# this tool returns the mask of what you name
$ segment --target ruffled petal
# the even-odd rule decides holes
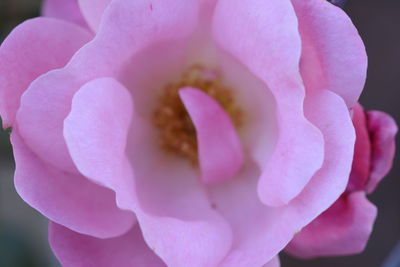
[[[325,157],[323,166],[314,176],[300,196],[294,200],[291,206],[296,209],[291,211],[299,214],[299,221],[306,220],[313,219],[333,204],[344,191],[348,182],[354,153],[355,137],[355,130],[347,107],[344,101],[341,97],[330,91],[321,91],[307,96],[305,106],[307,115],[314,124],[320,129],[324,136],[325,144]]]
[[[370,176],[371,166],[371,143],[369,133],[367,128],[367,124],[366,115],[364,110],[360,104],[357,104],[353,110],[353,123],[355,128],[356,134],[356,139],[354,155],[353,163],[349,181],[348,185],[346,190],[350,192],[362,190],[363,191]]]
[[[306,96],[306,113],[312,121],[324,134],[326,155],[323,166],[316,174],[299,197],[294,200],[285,212],[282,223],[287,222],[289,224],[306,225],[333,204],[344,191],[348,182],[354,153],[355,135],[354,129],[348,109],[343,99],[339,96],[329,91],[319,91],[321,92]],[[296,232],[300,232],[302,228],[298,228]]]
[[[109,190],[101,187],[90,182],[85,178],[81,176],[73,175],[63,172],[43,162],[31,152],[19,135],[16,129],[14,129],[11,136],[16,164],[15,181],[15,186],[20,196],[30,205],[35,208],[48,218],[75,231],[101,238],[117,236],[126,232],[132,225],[135,220],[134,213],[120,210],[115,203],[115,195]]]
[[[135,1],[116,0],[111,3],[104,15],[104,26],[94,39],[77,52],[66,67],[61,69],[52,71],[35,80],[28,89],[21,100],[21,107],[18,113],[18,121],[23,138],[34,152],[42,159],[68,172],[75,172],[75,168],[69,155],[63,136],[63,122],[69,112],[73,95],[82,86],[89,81],[101,77],[117,77],[130,59],[147,47],[161,43],[186,37],[192,33],[197,23],[197,6],[195,1],[152,1],[153,9],[149,9],[149,2],[145,0]],[[135,27],[131,25],[141,25],[141,27]],[[171,12],[177,16],[170,16]]]
[[[94,32],[97,32],[100,25],[101,19],[104,12],[108,5],[110,4],[111,0],[73,0],[78,2],[79,4],[78,5],[82,11],[83,15],[86,20],[87,23]],[[66,0],[61,0],[64,1]]]
[[[371,193],[382,179],[389,171],[391,169],[395,153],[395,145],[396,147],[395,139],[398,129],[397,124],[391,116],[383,112],[377,111],[369,111],[367,114],[367,118],[368,130],[370,135],[372,148],[371,169],[370,178],[366,186],[366,192]]]
[[[324,153],[323,148],[323,139],[320,131],[305,118],[303,108],[305,93],[298,67],[300,58],[301,45],[296,16],[290,1],[284,0],[252,1],[222,0],[217,3],[214,19],[214,37],[221,48],[231,54],[241,62],[256,76],[268,85],[276,100],[276,110],[279,134],[276,146],[270,158],[265,160],[265,164],[258,188],[260,197],[265,204],[275,206],[287,204],[301,192],[313,175],[322,165]],[[268,28],[264,25],[274,25]]]
[[[76,51],[83,45],[90,40],[91,34],[77,26],[66,22],[48,18],[36,18],[25,22],[15,28],[2,44],[0,48],[0,113],[5,127],[13,126],[16,114],[20,104],[20,99],[22,94],[34,79],[52,69],[64,66]]]
[[[308,225],[299,233],[293,239],[286,249],[286,251],[300,258],[306,258],[322,256],[331,256],[352,254],[361,252],[365,247],[369,238],[377,214],[377,210],[375,206],[367,200],[364,192],[358,191],[342,197],[332,205],[329,209]]]
[[[351,168],[355,138],[354,128],[346,105],[341,97],[329,91],[322,91],[306,97],[306,113],[314,124],[318,126],[327,141],[325,143],[325,150],[327,154],[322,168],[317,172],[301,194],[287,205],[279,207],[273,207],[265,206],[258,198],[256,193],[259,174],[255,166],[247,165],[241,172],[236,179],[210,188],[210,196],[217,209],[231,225],[234,239],[231,250],[223,262],[223,266],[260,266],[272,258],[283,249],[293,236],[334,203],[345,189]]]
[[[307,90],[330,90],[341,96],[349,107],[353,107],[356,104],[365,84],[367,67],[367,57],[364,45],[354,25],[344,11],[328,2],[323,0],[292,0],[299,22],[299,29],[302,41],[301,72]]]
[[[125,154],[127,143],[127,139],[133,112],[133,105],[130,93],[118,82],[111,78],[99,78],[84,85],[73,97],[71,111],[64,122],[64,135],[68,149],[74,162],[81,173],[87,177],[94,179],[98,183],[111,188],[121,176],[126,176],[129,171],[123,168],[130,168]]]
[[[154,267],[161,266],[166,266],[144,242],[139,226],[135,225],[130,231],[119,237],[104,239],[100,239],[74,232],[56,223],[50,222],[49,227],[49,241],[52,249],[62,266],[85,267],[93,266],[100,267],[105,267],[116,266],[121,267],[144,266]]]
[[[42,15],[46,17],[50,17],[59,19],[74,23],[86,28],[88,28],[87,24],[84,19],[78,4],[78,0],[44,0],[42,6]]]
[[[238,172],[242,165],[243,161],[243,155],[240,141],[230,117],[225,112],[221,106],[213,99],[205,93],[195,88],[183,88],[178,92],[195,126],[199,153],[199,161],[201,168],[203,182],[207,184],[223,181],[232,178]]]

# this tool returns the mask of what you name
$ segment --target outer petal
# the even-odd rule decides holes
[[[116,236],[126,232],[131,226],[134,221],[134,217],[133,213],[118,209],[115,203],[115,196],[110,190],[103,188],[88,181],[83,177],[64,173],[53,167],[44,163],[29,150],[19,135],[16,129],[14,129],[11,138],[14,150],[14,156],[16,161],[15,184],[18,193],[27,203],[38,210],[50,219],[71,229],[78,232],[102,238]]]
[[[126,156],[127,144],[127,138],[131,123],[133,112],[133,105],[130,93],[118,82],[112,78],[100,78],[86,83],[74,96],[70,113],[64,121],[64,136],[70,154],[80,173],[95,182],[113,190],[118,193],[117,198],[118,205],[123,209],[132,209],[132,203],[135,202],[133,178],[130,164]]]
[[[91,28],[93,31],[97,32],[100,24],[101,18],[105,10],[109,4],[110,4],[111,0],[73,0],[78,2],[83,14],[88,24]]]
[[[74,53],[83,45],[90,40],[91,36],[88,32],[75,25],[53,19],[45,18],[38,18],[29,20],[16,27],[3,43],[0,48],[0,113],[5,127],[13,126],[16,114],[20,104],[20,99],[22,94],[34,79],[52,69],[64,66]]]
[[[363,43],[354,25],[344,11],[325,0],[292,0],[294,5],[299,22],[299,29],[302,41],[301,73],[307,90],[320,90],[324,89],[331,90],[342,97],[350,108],[355,105],[363,89],[366,77],[367,63],[367,57]]]
[[[392,165],[395,152],[395,139],[398,129],[397,124],[390,115],[379,111],[369,111],[367,114],[368,132],[369,130],[372,146],[371,170],[370,179],[366,187],[366,192],[371,193],[380,181],[390,170]]]
[[[133,105],[130,93],[120,84],[115,80],[111,78],[101,78],[92,81],[84,85],[74,96],[70,113],[64,121],[64,136],[71,156],[79,171],[87,177],[95,177],[97,182],[109,187],[121,176],[126,175],[127,171],[123,168],[127,166],[125,154],[128,134],[132,118]]]
[[[279,136],[275,149],[263,168],[263,174],[258,187],[259,194],[263,202],[268,205],[277,206],[286,204],[300,193],[316,171],[321,167],[323,159],[323,140],[320,131],[305,118],[303,112],[303,105],[305,93],[298,68],[301,48],[297,27],[297,19],[290,1],[284,0],[251,1],[229,0],[221,0],[217,4],[214,20],[214,36],[221,47],[240,61],[256,76],[266,83],[270,88],[276,100]],[[274,25],[268,28],[264,25]]]
[[[231,225],[234,238],[232,247],[230,252],[223,262],[223,266],[260,266],[270,259],[286,246],[296,232],[309,223],[325,210],[333,204],[345,189],[350,171],[355,137],[354,130],[348,110],[342,98],[328,91],[323,91],[313,95],[309,95],[306,100],[306,112],[323,133],[326,140],[325,149],[327,153],[323,166],[314,176],[303,192],[287,205],[273,208],[263,205],[256,195],[256,186],[258,175],[255,167],[251,165],[244,169],[238,178],[210,189],[210,193],[216,207]]]
[[[184,88],[179,91],[180,96],[195,126],[198,141],[199,159],[202,172],[202,180],[206,183],[212,183],[222,181],[233,177],[238,172],[242,165],[243,161],[243,154],[239,138],[230,117],[225,112],[219,104],[205,93],[197,89],[191,88]]]
[[[353,122],[356,132],[356,139],[354,157],[353,162],[352,169],[349,182],[347,186],[347,190],[351,192],[360,190],[363,191],[370,176],[371,166],[371,142],[369,133],[367,128],[367,124],[366,115],[364,110],[360,104],[357,104],[353,110]]]
[[[300,196],[292,203],[292,207],[297,207],[304,218],[311,216],[315,217],[331,206],[345,189],[349,178],[354,151],[355,137],[355,132],[347,106],[341,97],[329,91],[324,91],[307,96],[306,102],[306,113],[314,123],[324,133],[326,155],[323,166],[314,176],[312,180],[307,186]]]
[[[121,267],[144,266],[154,267],[159,266],[166,266],[144,242],[140,229],[138,225],[134,226],[130,231],[120,237],[105,239],[100,239],[80,234],[72,231],[55,223],[50,222],[49,227],[49,241],[52,249],[63,267],[103,267],[116,266]]]
[[[303,258],[352,254],[361,252],[364,248],[368,240],[373,227],[377,212],[376,207],[367,200],[364,192],[359,191],[341,197],[338,201],[311,223],[304,228],[300,233],[296,235],[285,250],[298,257]]]
[[[86,28],[88,27],[83,17],[80,9],[78,4],[78,0],[44,0],[42,7],[42,15],[46,17],[51,17],[56,18],[74,23],[82,26]]]
[[[44,160],[66,171],[75,170],[66,147],[63,135],[63,121],[69,112],[72,98],[76,91],[85,83],[99,77],[114,77],[122,69],[133,56],[148,46],[185,37],[191,33],[197,22],[197,6],[191,1],[152,1],[154,9],[150,10],[147,0],[134,1],[116,0],[108,8],[104,17],[104,27],[96,36],[94,40],[81,49],[71,60],[65,68],[49,72],[33,82],[21,100],[21,107],[18,113],[18,121],[23,138],[35,153]],[[176,16],[170,16],[171,10],[175,12]],[[142,25],[139,27],[132,27],[132,25]]]

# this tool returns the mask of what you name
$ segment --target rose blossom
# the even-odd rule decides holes
[[[344,12],[324,0],[268,0],[264,1],[214,0],[47,0],[43,9],[46,16],[26,21],[15,29],[2,44],[0,51],[0,111],[5,127],[13,127],[11,136],[16,163],[15,184],[18,192],[24,200],[50,219],[49,238],[53,251],[64,266],[245,266],[279,266],[277,255],[300,230],[333,204],[346,188],[354,152],[355,132],[349,112],[357,103],[365,81],[367,61],[363,44],[356,30]]]

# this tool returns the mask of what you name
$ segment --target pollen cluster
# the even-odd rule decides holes
[[[230,117],[237,128],[242,124],[242,112],[235,104],[234,98],[231,90],[223,85],[221,77],[217,72],[205,68],[201,65],[196,64],[191,66],[183,72],[182,76],[178,81],[167,84],[158,97],[156,108],[153,114],[153,120],[156,127],[159,131],[159,142],[162,149],[169,153],[188,158],[193,165],[197,165],[198,161],[198,153],[196,131],[191,119],[182,102],[178,93],[179,89],[186,87],[192,87],[201,90],[217,101]]]

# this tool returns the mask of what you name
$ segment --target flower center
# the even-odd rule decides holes
[[[167,84],[159,96],[157,106],[153,114],[153,121],[159,132],[159,140],[161,148],[169,153],[188,158],[193,165],[197,165],[198,161],[198,148],[195,127],[178,94],[179,89],[186,87],[192,87],[201,90],[217,101],[230,117],[236,128],[240,127],[242,123],[242,112],[235,104],[234,98],[230,89],[223,85],[220,75],[215,71],[207,69],[200,65],[196,64],[191,66],[184,72],[179,80],[175,82]]]

